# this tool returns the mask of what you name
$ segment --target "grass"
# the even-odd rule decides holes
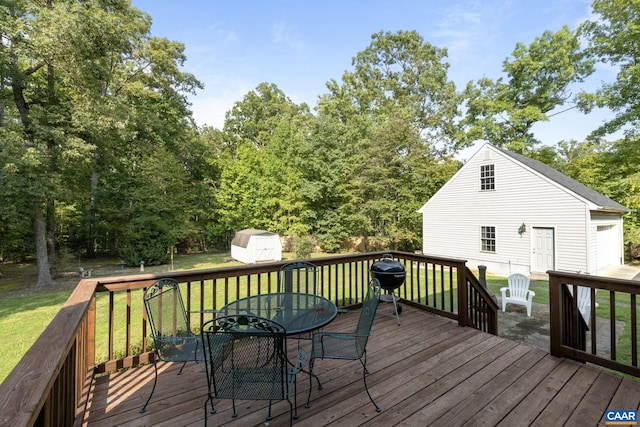
[[[69,296],[70,291],[58,291],[49,293],[44,293],[28,296],[21,296],[6,298],[0,298],[0,344],[0,382],[2,382],[17,363],[31,346],[36,339],[55,316]]]
[[[85,270],[92,269],[94,277],[100,277],[136,274],[140,272],[139,267],[121,269],[118,260],[101,259],[78,262],[70,262],[63,264],[60,268],[61,273],[55,278],[56,286],[41,289],[33,288],[37,278],[36,263],[0,263],[0,382],[2,382],[59,311],[79,281],[78,269],[82,266]],[[171,265],[145,267],[145,273],[156,273],[218,267],[241,264],[231,260],[228,253],[217,253],[213,254],[175,255],[172,270]],[[97,302],[99,313],[106,313],[105,307],[108,303],[108,295],[98,295]],[[104,328],[105,332],[98,329],[97,333],[106,333],[107,319],[98,318],[98,328]]]

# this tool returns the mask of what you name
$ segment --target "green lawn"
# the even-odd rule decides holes
[[[62,267],[63,274],[55,281],[59,284],[51,289],[36,290],[32,287],[36,279],[36,266],[31,263],[0,263],[0,383],[4,380],[13,368],[44,330],[66,301],[80,279],[77,273],[79,266],[93,269],[93,277],[134,274],[139,272],[139,268],[126,268],[121,272],[118,260],[107,260],[101,259],[68,264]],[[173,271],[209,268],[240,264],[232,261],[227,253],[222,254],[207,254],[177,255],[174,260]],[[171,266],[164,265],[155,267],[145,267],[145,273],[157,273],[171,271]],[[100,295],[97,302],[98,306],[108,304],[107,295]],[[103,323],[98,318],[98,326],[106,328],[106,318]],[[107,310],[99,310],[100,314]]]
[[[1,383],[26,352],[56,314],[70,295],[71,291],[58,291],[26,296],[6,297],[0,298],[0,344],[0,381]]]

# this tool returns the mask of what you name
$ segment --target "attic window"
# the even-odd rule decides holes
[[[494,164],[490,164],[486,165],[480,165],[480,187],[481,191],[491,190],[495,190],[495,175]]]
[[[481,226],[481,250],[484,252],[491,252],[496,253],[496,235],[495,226]]]

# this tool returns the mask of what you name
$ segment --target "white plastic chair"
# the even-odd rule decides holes
[[[534,291],[529,290],[530,280],[526,275],[515,273],[508,277],[508,287],[504,287],[500,289],[502,296],[502,311],[505,312],[507,303],[509,303],[526,306],[527,316],[531,317],[532,304],[532,300],[535,295]]]

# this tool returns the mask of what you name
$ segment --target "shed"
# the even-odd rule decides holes
[[[450,257],[466,260],[469,266],[486,265],[488,271],[498,274],[524,273],[543,273],[552,270],[598,274],[604,267],[622,265],[624,257],[623,234],[623,215],[629,211],[626,207],[537,160],[485,143],[441,189],[418,210],[423,214],[423,254]]]
[[[236,260],[247,264],[251,264],[260,262],[279,261],[282,259],[282,243],[278,234],[263,230],[249,229],[245,229],[235,233],[234,237],[231,243],[231,257]]]

